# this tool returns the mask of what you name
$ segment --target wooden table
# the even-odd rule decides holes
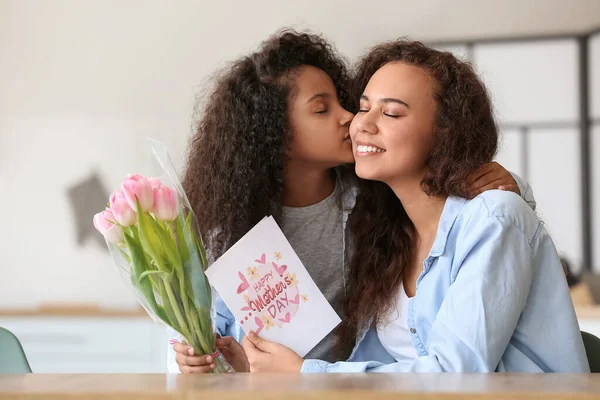
[[[379,399],[446,399],[450,400],[479,399],[600,399],[600,375],[539,374],[535,375],[515,374],[324,374],[301,375],[249,374],[205,375],[121,374],[73,374],[57,375],[30,374],[26,375],[0,375],[0,399],[104,399],[181,399],[242,400],[275,399],[293,400],[298,399],[374,400]]]

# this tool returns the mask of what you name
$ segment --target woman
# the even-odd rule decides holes
[[[319,288],[336,311],[341,314],[343,297],[345,292],[346,221],[355,201],[354,172],[342,165],[354,162],[348,128],[354,115],[346,110],[349,106],[349,79],[344,62],[321,36],[291,31],[283,31],[271,37],[255,52],[234,62],[217,80],[212,94],[208,99],[192,143],[184,180],[184,186],[201,227],[201,232],[214,259],[218,257],[266,215],[274,215],[287,238]],[[208,372],[214,365],[210,356],[195,356],[191,348],[181,343],[175,343],[170,357],[169,370],[173,372],[195,373]],[[491,163],[474,172],[471,188],[476,192],[504,186],[507,190],[520,191],[511,175],[498,164]],[[334,335],[330,334],[309,353],[309,357],[333,361],[347,358],[352,347],[336,352]],[[218,334],[241,340],[243,333],[224,304],[219,301],[217,322]],[[224,339],[231,349],[219,343],[226,357],[240,348],[233,339]],[[242,371],[247,365],[243,356],[236,364]],[[533,202],[529,187],[525,183],[524,195]]]
[[[506,371],[537,372],[590,372],[577,321],[558,254],[542,223],[520,197],[508,192],[487,191],[470,200],[464,189],[472,172],[492,159],[497,149],[498,135],[489,98],[483,85],[469,65],[459,61],[450,54],[429,49],[420,43],[401,40],[377,46],[363,58],[358,68],[357,89],[361,92],[360,109],[350,128],[356,162],[356,174],[363,179],[350,223],[357,250],[349,267],[346,313],[340,332],[341,344],[357,343],[348,362],[331,363],[319,360],[304,360],[282,346],[264,341],[252,334],[243,341],[251,370],[319,372],[483,372]]]

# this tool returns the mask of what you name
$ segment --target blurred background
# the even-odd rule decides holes
[[[587,285],[578,313],[581,327],[600,335],[600,313],[595,306],[599,284],[593,274],[600,273],[600,49],[600,0],[418,1],[373,0],[365,3],[336,0],[271,1],[133,0],[0,0],[0,213],[3,227],[0,231],[0,324],[16,333],[22,341],[34,372],[165,372],[167,343],[163,329],[152,323],[125,288],[99,234],[92,229],[92,214],[102,208],[109,194],[129,172],[147,173],[150,161],[146,136],[164,142],[180,171],[193,125],[193,112],[197,97],[210,87],[211,74],[231,60],[257,47],[268,35],[285,26],[322,33],[352,62],[376,42],[406,36],[449,51],[473,63],[491,92],[504,137],[497,161],[531,182],[541,215],[573,274]]]

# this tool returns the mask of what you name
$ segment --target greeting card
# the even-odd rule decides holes
[[[252,330],[265,339],[287,346],[303,357],[342,321],[317,287],[274,219],[269,217],[262,220],[235,244],[206,271],[206,275],[246,333]]]

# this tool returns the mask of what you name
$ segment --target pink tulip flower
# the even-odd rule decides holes
[[[123,226],[127,227],[135,224],[137,219],[135,211],[131,208],[127,200],[121,190],[117,188],[111,195],[109,201],[110,207],[115,218],[118,223]]]
[[[155,191],[161,187],[162,185],[161,181],[157,178],[155,177],[154,177],[147,178],[148,182],[150,182],[151,185],[154,192]]]
[[[154,200],[153,186],[151,182],[145,178],[138,175],[129,175],[127,179],[122,183],[121,190],[132,210],[137,210],[136,203],[136,198],[139,203],[140,207],[143,212],[150,212],[153,210]]]
[[[106,210],[96,214],[93,219],[94,226],[109,242],[117,244],[123,241],[123,233],[122,229],[119,225],[115,225],[112,221],[116,221],[115,217],[112,211],[107,208]]]
[[[175,220],[179,212],[179,203],[178,192],[174,189],[164,185],[155,190],[154,209],[154,213],[158,220],[170,222]]]

